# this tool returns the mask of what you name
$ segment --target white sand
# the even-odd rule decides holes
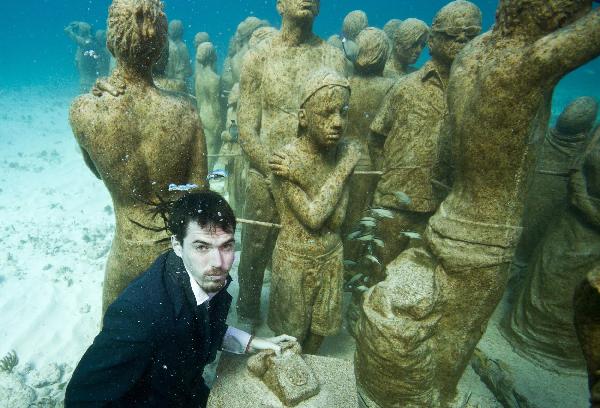
[[[68,125],[68,106],[75,94],[69,90],[36,88],[0,92],[0,141],[2,145],[0,160],[0,193],[1,231],[0,244],[4,250],[0,253],[0,358],[15,349],[20,361],[14,372],[20,380],[32,386],[41,378],[54,376],[53,384],[36,387],[38,403],[46,396],[45,406],[54,406],[52,400],[60,400],[62,390],[58,385],[66,382],[82,354],[91,343],[98,329],[101,306],[101,289],[105,261],[112,237],[113,218],[110,198],[102,183],[96,179],[84,164]],[[586,405],[587,395],[585,377],[561,377],[540,369],[518,357],[501,337],[494,321],[480,345],[489,356],[504,361],[512,368],[520,386],[540,407],[582,407]],[[471,394],[470,405],[488,407],[500,406],[470,367],[459,385],[463,394]],[[323,347],[324,354],[352,360],[354,341],[344,332],[327,340]],[[236,266],[232,272],[235,281],[230,290],[235,299],[237,293]],[[0,399],[0,407],[20,406]],[[263,311],[266,310],[267,285],[263,291]],[[264,324],[259,331],[259,335],[270,335]],[[231,322],[235,322],[235,308],[232,308]],[[50,367],[62,369],[58,376]]]

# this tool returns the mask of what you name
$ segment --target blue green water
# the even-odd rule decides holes
[[[63,28],[72,20],[88,21],[95,29],[105,28],[109,0],[23,0],[23,1],[0,1],[0,14],[3,21],[0,28],[2,62],[0,66],[0,87],[54,84],[76,88],[77,74],[73,61],[75,47],[63,32]],[[220,63],[224,59],[229,39],[235,31],[237,24],[250,14],[268,20],[277,27],[281,21],[275,9],[275,0],[222,0],[218,1],[173,0],[164,2],[168,19],[181,19],[186,26],[185,40],[191,46],[194,33],[207,30],[218,50]],[[408,0],[371,0],[331,0],[321,2],[321,12],[315,24],[315,31],[325,38],[340,31],[342,19],[350,10],[361,9],[368,14],[370,25],[382,27],[389,19],[415,17],[430,23],[436,11],[448,2],[444,0],[412,1]],[[600,96],[600,88],[597,83],[600,72],[600,61],[596,60],[579,69],[564,80],[558,89],[562,99],[569,94],[591,93]],[[493,24],[497,0],[477,0],[476,4],[483,10],[484,31]],[[420,61],[421,64],[427,57],[425,52]]]

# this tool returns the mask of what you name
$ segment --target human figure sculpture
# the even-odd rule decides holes
[[[597,264],[588,274],[575,291],[574,300],[574,321],[578,339],[586,361],[587,366],[591,408],[596,408],[600,407],[600,264]]]
[[[470,2],[452,2],[438,12],[433,22],[429,44],[431,59],[422,68],[399,81],[389,93],[371,124],[372,136],[372,146],[375,156],[382,157],[381,167],[383,174],[377,183],[372,206],[390,210],[395,217],[378,220],[377,236],[383,240],[385,246],[376,248],[376,255],[383,267],[373,265],[380,271],[403,251],[407,248],[411,240],[405,232],[423,234],[429,218],[438,208],[442,194],[434,185],[440,165],[438,154],[440,147],[441,129],[446,111],[446,88],[453,60],[461,49],[481,31],[481,14],[479,9]],[[469,27],[469,30],[455,32],[456,36],[446,35],[445,30],[452,30],[456,27]],[[423,22],[413,22],[409,19],[404,21],[401,28],[414,23],[415,27],[427,27]],[[376,282],[383,277],[376,271],[372,277]],[[399,193],[409,197],[409,201],[401,199]]]
[[[97,30],[94,35],[95,39],[96,47],[95,46],[97,56],[96,61],[96,75],[100,77],[105,77],[109,75],[109,71],[111,55],[106,45],[106,30]]]
[[[87,93],[92,87],[97,78],[97,66],[96,43],[91,31],[91,26],[85,22],[73,21],[64,30],[69,37],[77,46],[75,57],[75,63],[79,73],[80,83],[80,93]]]
[[[243,208],[244,180],[246,179],[247,167],[247,160],[244,159],[243,154],[238,138],[239,134],[237,120],[237,108],[239,101],[239,85],[235,84],[229,94],[225,129],[221,134],[221,148],[219,153],[220,157],[215,165],[215,169],[225,169],[227,173],[227,190],[230,203],[236,212],[241,213]]]
[[[359,33],[364,29],[368,27],[368,18],[365,12],[361,10],[354,10],[346,15],[343,21],[342,31],[344,36],[347,40],[355,41]]]
[[[154,84],[160,89],[168,91],[183,93],[187,93],[187,86],[184,80],[167,77],[166,71],[169,59],[169,48],[167,45],[162,51],[158,60],[152,65],[152,72]]]
[[[171,79],[182,81],[186,83],[192,74],[192,68],[188,49],[183,40],[184,28],[181,20],[174,20],[169,23],[168,34],[169,32],[169,43],[168,41],[169,50],[168,54],[169,56],[166,71],[166,76]]]
[[[212,43],[204,42],[198,48],[196,54],[197,70],[195,74],[195,88],[197,107],[204,130],[205,137],[207,145],[207,152],[210,154],[216,154],[220,146],[221,115],[220,100],[220,80],[219,75],[215,73],[217,56],[216,51]],[[208,164],[210,170],[215,160],[209,157]]]
[[[600,54],[600,9],[591,10],[591,1],[565,2],[561,0],[500,0],[496,23],[491,31],[473,40],[454,61],[447,89],[448,112],[444,125],[450,136],[455,167],[451,191],[427,225],[424,248],[412,248],[400,255],[399,266],[406,265],[409,257],[432,273],[441,296],[433,302],[432,310],[441,312],[440,320],[432,327],[418,316],[400,324],[399,330],[411,328],[418,332],[429,331],[433,369],[407,366],[411,376],[432,374],[432,392],[439,394],[440,404],[413,404],[424,407],[447,406],[456,394],[456,386],[467,365],[492,313],[502,297],[506,285],[508,270],[521,229],[525,193],[536,147],[532,141],[544,134],[548,121],[549,98],[554,87],[565,74]],[[361,328],[357,337],[357,355],[361,356],[363,363],[357,365],[358,378],[364,378],[360,371],[365,370],[397,347],[392,335],[384,348]],[[362,380],[359,384],[364,395],[382,406],[391,406],[398,398],[390,399]],[[396,292],[392,270],[389,266],[386,279],[368,290],[367,297],[381,289],[390,297]],[[363,303],[365,323],[377,329],[381,337],[389,333],[384,321],[378,322],[369,316],[372,307]],[[457,27],[447,27],[447,35],[471,31],[457,16]],[[379,382],[393,381],[381,370]],[[402,355],[411,360],[411,354],[401,352],[397,359],[403,362]],[[424,343],[417,340],[409,349],[414,350]],[[416,299],[411,304],[418,308],[420,302]],[[448,7],[455,7],[461,3],[453,2]],[[418,256],[425,249],[427,257]],[[402,396],[411,397],[411,390]]]
[[[244,58],[249,49],[249,41],[254,31],[260,28],[270,26],[266,20],[261,20],[253,16],[249,16],[238,25],[236,32],[231,41],[228,53],[228,56],[224,62],[222,80],[222,89],[227,92],[230,90],[235,83],[239,83],[242,64]]]
[[[374,28],[366,28],[360,32],[356,40],[360,51],[354,64],[354,75],[349,79],[352,91],[349,105],[347,139],[356,141],[361,147],[361,159],[356,167],[357,171],[375,171],[373,164],[376,158],[371,155],[368,143],[369,128],[384,98],[394,84],[394,79],[382,77],[383,71],[390,49],[385,33],[381,30]],[[370,206],[377,179],[376,175],[362,175],[358,174],[351,177],[349,184],[349,191],[350,197],[342,232],[345,238],[353,230],[360,219],[363,215],[363,211]],[[352,241],[344,238],[344,258],[358,263],[362,253],[362,241]]]
[[[427,42],[429,31],[427,24],[420,20],[413,18],[408,18],[400,23],[397,29],[393,31],[392,45],[393,44],[391,56],[388,60],[384,72],[384,76],[396,78],[416,70],[412,65],[418,60]]]
[[[593,266],[600,265],[600,140],[594,140],[582,164],[571,173],[569,183],[569,204],[561,216],[552,223],[531,257],[528,274],[513,308],[505,332],[506,336],[519,354],[534,361],[539,365],[556,370],[559,366],[561,372],[580,370],[584,365],[573,322],[573,292]],[[600,129],[596,134],[596,139],[600,139]]]
[[[391,20],[387,21],[383,28],[383,30],[386,34],[387,35],[389,40],[392,41],[395,36],[395,32],[400,26],[402,22],[402,20],[398,19],[389,19]],[[390,45],[393,46],[392,42]]]
[[[351,141],[347,144],[339,144],[347,123],[347,110],[350,94],[350,86],[347,79],[332,69],[319,69],[307,77],[302,91],[298,114],[298,137],[281,148],[275,149],[269,164],[273,174],[272,178],[273,194],[281,220],[281,227],[273,254],[269,302],[268,325],[276,333],[291,333],[301,343],[304,353],[316,354],[324,338],[336,334],[341,327],[342,317],[343,253],[340,231],[348,201],[348,179],[360,157],[359,146]]]
[[[238,116],[241,145],[251,164],[247,175],[244,214],[245,218],[259,221],[276,222],[278,218],[269,185],[270,173],[268,162],[272,151],[277,151],[296,137],[298,123],[297,112],[300,107],[300,88],[310,72],[320,65],[344,73],[346,61],[342,53],[313,34],[312,26],[319,10],[319,2],[315,0],[300,3],[294,0],[277,0],[277,10],[282,16],[282,26],[277,34],[246,54],[241,77]],[[238,317],[252,326],[259,321],[259,303],[264,271],[271,257],[277,231],[260,226],[246,225],[242,233],[243,249],[238,270],[240,288],[237,304]]]
[[[570,168],[575,157],[580,154],[586,143],[597,116],[598,105],[594,98],[588,97],[581,97],[576,99],[567,106],[559,116],[555,127],[549,130],[544,139],[530,187],[528,193],[523,220],[523,232],[516,251],[514,264],[520,269],[525,268],[535,247],[543,237],[550,220],[562,213],[567,206],[568,201],[567,192],[569,173]]]
[[[211,42],[209,34],[206,32],[198,32],[194,37],[194,47],[197,51],[198,46],[203,43],[207,42]]]
[[[99,83],[95,93],[81,96],[72,103],[70,111],[70,122],[75,137],[80,146],[86,163],[95,175],[104,182],[111,195],[116,219],[116,231],[107,262],[103,291],[103,311],[130,282],[147,268],[153,260],[168,247],[168,242],[156,242],[168,236],[149,230],[161,227],[161,220],[153,218],[149,211],[152,202],[174,199],[176,192],[169,191],[169,185],[193,183],[202,188],[206,187],[207,168],[204,136],[193,102],[187,98],[159,90],[153,83],[151,68],[167,43],[167,23],[162,4],[159,0],[114,0],[109,9],[107,43],[110,51],[118,59],[117,68],[105,82]]]

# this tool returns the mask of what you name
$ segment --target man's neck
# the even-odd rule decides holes
[[[309,19],[301,20],[296,20],[287,18],[283,18],[282,24],[280,32],[280,36],[283,42],[288,45],[293,46],[299,45],[305,43],[313,37],[312,26],[313,28],[313,20]]]
[[[119,62],[118,66],[113,75],[123,80],[128,84],[134,84],[153,85],[152,73],[150,68],[133,68]]]

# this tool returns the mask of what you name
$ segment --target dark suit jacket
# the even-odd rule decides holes
[[[209,391],[203,381],[202,374],[204,366],[214,360],[227,328],[225,321],[231,302],[231,297],[224,288],[210,300],[209,305],[196,306],[188,275],[181,260],[171,250],[159,257],[149,269],[130,284],[108,309],[105,315],[102,329],[82,358],[74,372],[66,391],[65,407],[178,407],[196,407],[205,406]]]

